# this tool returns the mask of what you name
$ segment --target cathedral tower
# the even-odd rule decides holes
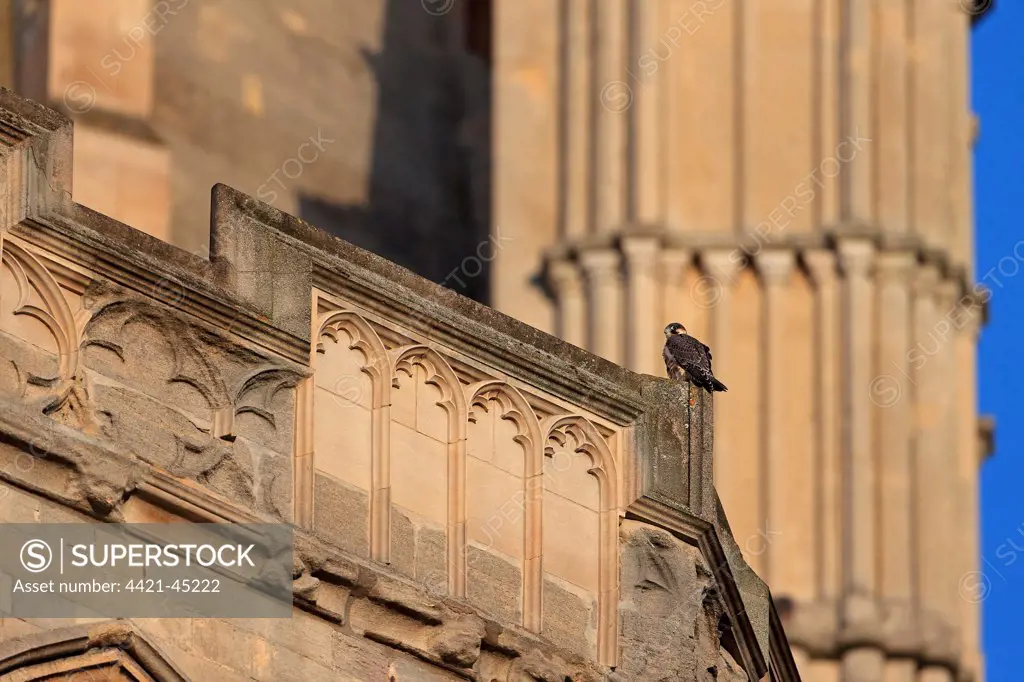
[[[497,308],[633,369],[661,376],[661,329],[676,320],[713,347],[715,372],[732,390],[716,398],[715,481],[747,560],[791,606],[787,630],[805,681],[868,680],[951,682],[966,673],[980,679],[978,586],[971,579],[978,555],[977,473],[981,441],[976,410],[975,345],[988,296],[972,275],[971,145],[975,127],[968,98],[968,36],[980,7],[956,0],[698,0],[522,0],[496,3],[494,98],[494,224],[513,237],[497,257],[492,285]]]

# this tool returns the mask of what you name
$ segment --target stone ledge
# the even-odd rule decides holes
[[[551,269],[561,263],[579,259],[580,255],[592,250],[621,249],[624,242],[638,235],[656,240],[662,250],[680,250],[693,255],[707,251],[721,251],[738,254],[737,263],[748,262],[767,247],[799,251],[814,250],[834,250],[840,240],[861,239],[869,241],[879,252],[910,252],[919,263],[935,265],[942,277],[956,281],[962,296],[978,296],[981,284],[971,280],[966,266],[951,261],[947,253],[914,234],[890,232],[878,225],[862,223],[849,223],[828,226],[818,231],[806,233],[776,232],[762,233],[752,230],[737,232],[726,230],[719,232],[671,232],[658,225],[635,228],[625,227],[619,232],[591,235],[550,248],[544,255],[545,268]]]
[[[941,615],[934,613],[922,613],[909,601],[890,600],[881,606],[881,613],[889,616],[861,622],[854,627],[844,627],[841,622],[839,602],[830,601],[794,602],[787,599],[788,605],[785,621],[785,634],[791,644],[805,650],[812,657],[838,659],[844,651],[862,646],[877,648],[890,658],[915,660],[920,666],[937,666],[950,670],[955,677],[962,672],[959,643],[954,629]]]
[[[213,189],[212,258],[226,264],[218,266],[230,271],[230,261],[251,258],[254,249],[279,245],[295,249],[311,262],[314,286],[351,298],[370,309],[385,310],[406,315],[409,328],[486,361],[490,365],[578,404],[583,396],[605,407],[604,415],[620,423],[629,423],[644,410],[643,387],[651,380],[518,321],[329,234],[223,184]],[[589,387],[585,395],[579,392],[580,385]],[[230,280],[230,273],[222,271],[222,276]]]

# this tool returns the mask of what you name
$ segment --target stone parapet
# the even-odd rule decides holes
[[[277,522],[294,524],[299,535],[295,572],[295,631],[196,621],[183,633],[140,622],[111,624],[123,641],[150,640],[165,653],[141,656],[170,671],[158,679],[208,679],[208,664],[231,667],[240,678],[279,679],[289,657],[302,657],[306,679],[327,679],[339,672],[359,678],[390,679],[584,680],[699,679],[713,669],[720,679],[797,679],[767,587],[745,562],[726,522],[713,481],[713,409],[709,393],[630,371],[476,303],[221,184],[213,188],[210,259],[192,255],[71,201],[71,124],[3,89],[0,93],[4,219],[0,245],[0,521],[14,521],[34,506],[36,520]],[[99,636],[91,631],[37,635],[48,624],[2,619],[4,629],[69,643],[66,656],[90,657]],[[0,648],[0,665],[34,671],[28,642]],[[330,655],[302,648],[305,631],[328,639]],[[230,638],[246,654],[227,659],[217,653],[216,637]],[[129,646],[121,671],[141,664]]]

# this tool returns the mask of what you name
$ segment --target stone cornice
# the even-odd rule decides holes
[[[228,220],[244,220],[266,231],[266,239],[295,249],[296,254],[309,259],[312,275],[312,285],[349,300],[372,312],[400,318],[403,326],[465,354],[475,357],[510,375],[551,392],[575,405],[585,402],[603,416],[621,425],[633,421],[645,410],[644,385],[657,380],[634,373],[423,278],[380,257],[331,236],[299,220],[222,184],[214,188],[214,231],[219,231]]]
[[[837,244],[839,271],[848,276],[853,275],[864,277],[874,275],[876,250],[873,242],[858,235],[842,238]]]
[[[816,286],[820,287],[833,284],[838,275],[838,271],[835,253],[827,249],[815,249],[802,252],[800,260],[809,276]]]
[[[916,258],[912,252],[903,250],[879,252],[876,263],[876,269],[879,279],[882,283],[895,283],[908,284],[916,263]]]
[[[795,255],[791,250],[767,248],[761,251],[753,260],[755,267],[761,275],[763,280],[769,285],[781,284],[785,282],[796,265]]]
[[[545,254],[545,261],[577,259],[582,252],[597,249],[621,249],[623,240],[638,237],[656,240],[662,250],[679,249],[700,256],[709,251],[725,251],[731,261],[739,264],[755,258],[765,248],[792,250],[798,254],[817,251],[834,251],[842,240],[866,240],[872,243],[879,255],[890,252],[910,252],[918,264],[935,266],[941,277],[956,279],[961,292],[969,292],[980,286],[971,280],[966,268],[955,263],[948,254],[916,234],[893,232],[874,224],[857,222],[831,225],[812,232],[763,235],[753,230],[702,232],[669,231],[655,226],[645,226],[643,230],[626,231],[587,236],[552,247]]]
[[[125,288],[153,298],[218,328],[245,338],[276,354],[302,364],[308,363],[308,341],[279,328],[213,281],[213,265],[205,259],[181,250],[76,204],[73,213],[76,219],[59,218],[26,220],[12,230],[12,234],[55,255],[84,266]],[[140,242],[143,248],[131,248]]]
[[[545,272],[547,282],[554,293],[559,296],[569,296],[581,294],[583,289],[581,273],[575,263],[567,261],[554,261],[547,264]]]
[[[942,617],[933,613],[923,613],[909,600],[887,600],[886,606],[888,610],[905,614],[910,620],[896,623],[877,622],[868,627],[861,623],[856,632],[843,631],[837,602],[821,601],[789,602],[785,622],[785,632],[790,644],[800,647],[813,657],[838,658],[846,650],[868,645],[879,649],[891,658],[903,658],[916,661],[920,666],[938,666],[950,670],[955,680],[959,667],[959,647],[955,638],[948,635],[952,630]]]

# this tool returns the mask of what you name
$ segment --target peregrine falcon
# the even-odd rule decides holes
[[[668,325],[664,330],[666,341],[663,352],[663,356],[668,374],[674,380],[681,381],[687,377],[695,384],[709,391],[728,391],[727,387],[713,376],[711,364],[712,357],[710,348],[689,334],[681,323],[675,322]]]

